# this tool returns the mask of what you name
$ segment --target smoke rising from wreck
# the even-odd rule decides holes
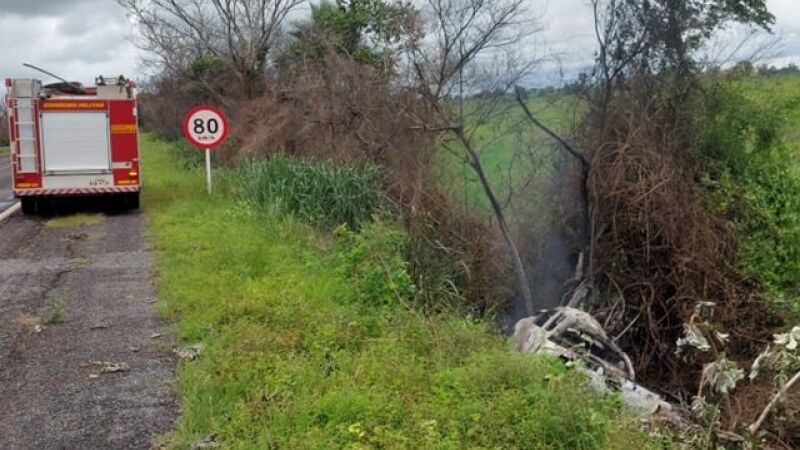
[[[580,170],[574,159],[566,156],[557,148],[546,149],[544,143],[538,143],[542,151],[549,151],[549,167],[531,174],[532,180],[525,189],[519,190],[511,201],[509,209],[512,225],[526,268],[536,310],[549,309],[563,305],[567,293],[571,290],[582,247],[585,224],[581,213],[582,207]],[[523,300],[518,296],[513,298],[502,320],[505,329],[511,332],[515,323],[527,315]]]

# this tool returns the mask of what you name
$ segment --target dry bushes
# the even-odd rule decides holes
[[[426,195],[429,201],[414,207],[404,209],[404,218],[410,237],[410,257],[412,274],[419,290],[418,298],[426,310],[435,312],[444,309],[458,309],[480,316],[490,316],[501,313],[507,306],[505,302],[516,294],[507,250],[496,226],[491,220],[485,217],[460,211],[443,198]]]
[[[151,89],[139,96],[140,122],[141,126],[164,137],[175,138],[182,136],[182,120],[184,115],[196,105],[207,103],[209,97],[191,88],[185,79],[168,75],[162,75],[161,77],[153,81]]]
[[[387,190],[398,205],[417,205],[424,201],[421,197],[431,188],[425,184],[430,181],[434,155],[434,143],[432,136],[417,130],[415,118],[419,116],[420,106],[412,92],[395,87],[372,67],[332,54],[323,63],[296,68],[297,72],[270,83],[264,95],[242,105],[235,126],[232,131],[237,144],[236,155],[228,155],[237,161],[253,156],[265,156],[280,150],[301,157],[322,158],[358,164],[368,162],[387,168]]]
[[[332,54],[323,63],[296,68],[297,72],[271,82],[263,95],[242,105],[232,132],[236,145],[235,153],[227,156],[236,162],[255,156],[267,156],[280,150],[298,157],[319,158],[353,164],[371,163],[385,169],[383,181],[390,198],[397,203],[398,208],[411,208],[425,203],[424,195],[432,189],[430,185],[434,154],[434,142],[431,135],[418,131],[415,126],[419,105],[411,92],[395,87],[372,67]]]
[[[233,130],[241,148],[241,156],[270,153],[280,147],[292,153],[338,159],[381,161],[398,157],[392,153],[413,151],[428,141],[430,137],[413,132],[414,124],[411,112],[419,107],[412,93],[395,87],[372,67],[332,54],[321,64],[310,64],[269,83],[266,94],[242,106],[239,126]]]
[[[620,344],[632,357],[641,379],[662,391],[687,394],[696,391],[703,360],[684,362],[676,353],[676,343],[699,302],[717,303],[712,320],[720,330],[731,334],[727,351],[736,350],[729,357],[742,362],[751,362],[780,322],[767,301],[759,296],[754,282],[742,276],[736,267],[737,241],[730,223],[710,213],[696,179],[696,164],[692,159],[685,128],[680,122],[691,113],[692,104],[682,103],[680,116],[648,86],[633,84],[619,95],[606,108],[603,127],[594,127],[587,141],[596,144],[590,155],[592,166],[589,179],[594,241],[594,282],[600,293],[595,311],[606,318],[610,336],[621,336]]]
[[[427,309],[459,308],[482,313],[496,310],[500,299],[506,295],[507,259],[494,226],[485,218],[455,212],[446,197],[440,193],[435,177],[436,151],[435,135],[422,127],[418,118],[429,116],[413,91],[397,86],[373,67],[332,53],[321,63],[293,67],[293,73],[272,81],[263,95],[241,105],[232,133],[237,145],[235,152],[225,155],[231,161],[237,162],[253,157],[262,157],[280,151],[299,157],[322,159],[354,164],[371,163],[381,168],[383,188],[408,230],[410,239],[409,260],[421,305]]]
[[[142,126],[163,136],[174,138],[182,135],[182,118],[192,108],[201,104],[212,104],[234,114],[246,96],[237,80],[237,75],[228,67],[214,58],[197,58],[188,67],[167,69],[149,81],[144,87],[144,91],[139,97]]]

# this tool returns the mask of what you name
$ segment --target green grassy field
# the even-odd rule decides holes
[[[549,178],[553,167],[553,153],[552,142],[539,130],[532,127],[525,119],[520,108],[508,97],[498,109],[508,111],[479,126],[469,126],[470,113],[479,106],[480,100],[466,100],[467,129],[475,129],[474,140],[480,152],[484,169],[495,190],[501,197],[508,193],[510,188],[519,188],[525,185],[535,185]],[[488,204],[475,175],[460,159],[448,152],[443,152],[442,167],[443,185],[451,198],[460,202],[465,202],[468,208],[489,212]],[[582,110],[580,100],[565,94],[555,93],[545,97],[531,97],[527,102],[538,119],[565,137],[569,137]],[[766,103],[800,96],[800,76],[789,76],[761,77],[757,76],[726,82],[740,86],[754,98]],[[796,146],[800,156],[800,106],[788,118],[787,126],[784,131],[787,141]],[[509,209],[512,214],[516,210],[538,200],[535,196],[528,195]],[[788,163],[800,165],[800,157]]]
[[[9,147],[0,147],[0,157],[6,157],[9,155],[10,149]]]
[[[477,123],[475,119],[481,109],[486,107],[486,100],[470,99],[465,102],[465,117],[466,129],[470,132],[475,146],[479,151],[483,167],[497,196],[503,199],[510,198],[507,212],[512,220],[519,214],[547,207],[540,196],[532,195],[528,187],[544,185],[552,176],[555,158],[561,150],[553,148],[551,140],[540,130],[529,123],[520,107],[511,96],[500,101],[495,115],[488,121]],[[489,204],[474,172],[464,164],[457,146],[453,146],[453,151],[441,151],[440,169],[443,190],[452,200],[470,210],[491,213]],[[537,118],[557,132],[569,137],[579,116],[581,104],[576,98],[558,93],[545,96],[531,96],[528,100],[528,106]]]
[[[762,103],[767,104],[786,101],[788,99],[794,99],[795,106],[787,115],[787,124],[783,131],[787,141],[796,148],[798,156],[800,156],[800,105],[800,75],[785,75],[770,77],[753,77],[729,82],[742,88],[752,98]],[[800,157],[790,163],[800,166]]]
[[[726,90],[740,96],[738,100],[721,112],[715,122],[725,124],[722,135],[713,137],[721,143],[717,152],[729,167],[728,172],[716,180],[715,190],[728,196],[714,203],[727,208],[726,214],[734,217],[733,224],[742,237],[740,247],[740,263],[747,273],[765,282],[765,295],[790,310],[800,311],[800,183],[800,75],[784,75],[769,77],[759,76],[734,79],[725,82]]]
[[[176,384],[181,401],[181,414],[174,433],[164,439],[171,448],[189,448],[193,443],[210,438],[226,449],[286,448],[291,449],[459,449],[464,448],[549,449],[645,448],[649,443],[613,396],[604,400],[592,394],[576,373],[551,360],[517,354],[505,337],[493,332],[488,324],[458,315],[426,317],[401,303],[366,304],[342,268],[343,256],[353,252],[330,235],[286,217],[256,214],[227,187],[222,175],[215,196],[205,196],[202,173],[184,169],[175,160],[170,145],[145,136],[142,143],[148,181],[144,204],[156,257],[161,312],[175,322],[174,331],[182,345],[203,344],[200,359],[181,364]]]

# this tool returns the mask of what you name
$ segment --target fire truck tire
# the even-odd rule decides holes
[[[38,213],[40,208],[39,204],[39,200],[37,198],[33,198],[27,197],[29,198],[21,198],[21,207],[23,214],[28,215],[33,215]]]
[[[138,193],[127,194],[125,200],[125,205],[126,209],[131,210],[136,210],[140,208],[140,194]]]

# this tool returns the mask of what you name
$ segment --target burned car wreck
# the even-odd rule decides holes
[[[570,307],[561,307],[553,309],[544,310],[533,316],[519,320],[515,325],[514,338],[517,349],[523,353],[539,353],[554,356],[582,370],[587,376],[593,389],[601,393],[619,392],[623,400],[634,412],[643,417],[648,417],[671,409],[671,405],[665,401],[657,394],[635,383],[635,373],[629,357],[608,337],[600,324],[589,313]]]

